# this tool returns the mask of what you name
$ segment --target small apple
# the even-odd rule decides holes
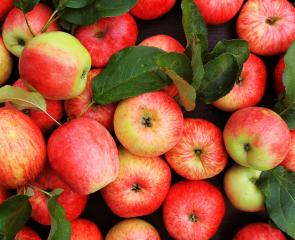
[[[6,82],[9,78],[12,72],[13,65],[13,61],[11,56],[10,55],[10,54],[4,45],[2,37],[0,35],[0,86]]]
[[[119,168],[118,150],[115,141],[107,130],[100,124],[94,120],[86,118],[79,118],[70,121],[64,124],[53,132],[49,139],[47,148],[49,163],[63,181],[67,183],[72,189],[78,193],[86,195],[97,191],[113,181],[114,181],[118,174]]]
[[[159,156],[170,150],[170,149],[176,145],[182,136],[183,124],[183,115],[179,106],[173,98],[163,92],[151,92],[124,100],[119,103],[114,116],[114,128],[116,135],[123,146],[132,153],[139,156],[152,157]]]
[[[281,117],[276,113],[269,109],[261,107],[249,107],[237,111],[231,116],[225,126],[223,135],[226,148],[230,156],[240,165],[253,168],[257,170],[264,171],[274,168],[282,162],[286,156],[288,152],[291,140],[290,133],[287,125]]]
[[[0,204],[4,202],[7,198],[9,198],[11,194],[10,193],[8,190],[0,186]]]
[[[120,222],[115,225],[111,228],[106,236],[105,240],[155,240],[159,240],[161,239],[159,234],[155,228],[151,224],[146,221],[140,219],[136,219],[135,218],[131,219],[127,219]]]
[[[285,167],[291,171],[295,172],[295,130],[291,130],[293,131],[290,131],[291,137],[291,142],[289,151],[286,157],[282,163],[280,164]]]
[[[112,55],[121,50],[128,47],[132,46],[136,43],[138,32],[137,25],[134,19],[130,14],[127,13],[120,16],[104,18],[97,21],[95,24],[87,26],[81,26],[75,31],[75,35],[85,47],[86,47],[90,54],[92,59],[92,66],[100,68],[104,67],[108,62]]]
[[[264,198],[263,194],[260,190],[255,183],[259,179],[261,172],[257,170],[241,166],[236,164],[229,169],[226,173],[224,177],[224,189],[227,196],[233,206],[238,209],[242,211],[251,212],[256,212],[264,210]]]
[[[47,98],[54,100],[63,100],[73,98],[81,94],[86,87],[87,75],[91,67],[91,57],[87,51],[76,38],[69,34],[64,32],[51,32],[41,34],[33,38],[26,46],[23,51],[19,61],[19,72],[22,80]]]
[[[1,144],[0,153],[0,185],[6,188],[15,188],[24,185],[33,180],[37,177],[44,167],[46,154],[46,147],[44,138],[40,130],[34,122],[27,116],[13,107],[0,107],[0,140]]]
[[[76,219],[75,221],[71,222],[71,240],[103,240],[103,237],[100,230],[99,229],[94,223],[88,220],[84,219]]]
[[[134,16],[140,19],[145,20],[151,20],[156,19],[162,16],[167,13],[172,9],[176,2],[176,0],[138,0],[135,6],[131,9],[130,13]]]
[[[275,91],[277,95],[278,96],[279,96],[285,91],[285,87],[283,83],[283,74],[286,66],[284,61],[284,57],[281,57],[276,66],[274,72],[275,87]]]
[[[0,11],[0,21],[4,20],[9,11],[13,8],[13,0],[1,0]]]
[[[261,55],[268,56],[279,54],[285,52],[295,38],[295,9],[291,2],[287,0],[248,0],[243,7],[237,21],[237,32],[239,37],[248,41],[251,52]]]
[[[269,224],[264,223],[260,222],[256,222],[258,223],[253,223],[249,224],[244,227],[234,236],[233,240],[247,240],[251,239],[252,240],[287,240],[287,239],[282,232],[278,229]]]
[[[193,119],[189,118],[184,120],[184,125],[182,138],[180,140],[172,149],[165,154],[166,159],[175,172],[185,178],[191,180],[199,180],[212,177],[218,174],[223,170],[227,163],[227,156],[222,137],[222,133],[219,128],[212,123],[202,119]]]
[[[116,108],[116,104],[100,105],[95,104],[92,100],[92,86],[91,84],[94,77],[98,75],[101,71],[101,69],[92,69],[88,74],[87,84],[85,89],[82,94],[75,98],[67,100],[64,103],[66,113],[69,118],[72,119],[83,117],[94,119],[105,127],[110,131],[113,130],[113,121],[114,113]]]
[[[240,9],[244,1],[245,0],[234,0],[236,1],[228,0],[194,0],[194,1],[198,7],[200,12],[202,15],[206,23],[211,25],[222,24],[227,22],[231,20],[237,13]]]
[[[243,69],[240,76],[238,81],[235,84],[232,90],[225,96],[219,99],[213,103],[214,106],[224,111],[230,112],[235,111],[239,109],[256,105],[262,98],[264,94],[266,86],[267,78],[267,73],[265,65],[262,60],[253,54],[250,54],[250,56],[243,66]]]
[[[39,3],[29,12],[26,15],[28,22],[34,35],[33,36],[27,24],[25,19],[24,14],[21,10],[17,8],[13,8],[9,13],[4,22],[2,35],[3,35],[4,42],[8,50],[13,54],[19,58],[23,49],[28,42],[36,35],[40,34],[42,29],[49,19],[53,11],[48,7],[45,4]],[[56,31],[60,30],[56,22],[54,22],[48,27],[47,32]]]
[[[180,240],[209,240],[217,231],[223,218],[225,211],[225,203],[222,195],[220,191],[210,183],[203,181],[181,181],[172,186],[170,190],[163,206],[163,218],[166,229],[172,238]]]
[[[101,190],[102,195],[109,208],[117,215],[121,217],[136,217],[150,214],[158,209],[164,200],[169,190],[171,179],[171,174],[170,169],[166,162],[159,157],[138,157],[121,148],[119,151],[119,159],[120,163],[119,168],[119,174],[115,181],[114,181]]]
[[[34,230],[29,227],[26,226],[24,227],[19,231],[15,237],[15,240],[41,240],[41,238]]]

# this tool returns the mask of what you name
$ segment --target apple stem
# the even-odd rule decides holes
[[[55,15],[60,11],[56,9],[52,14],[45,25],[43,27],[41,31],[41,33],[43,33],[47,31],[48,27],[60,17],[60,16],[55,17]]]
[[[269,17],[266,19],[266,23],[270,25],[274,25],[276,22],[280,20],[280,17]]]
[[[33,37],[35,37],[35,36],[34,32],[33,32],[28,20],[25,13],[24,12],[24,17],[28,28]]]
[[[51,198],[52,196],[53,198],[52,194],[51,194],[48,192],[36,186],[30,184],[29,186],[33,189],[43,193],[49,197]]]

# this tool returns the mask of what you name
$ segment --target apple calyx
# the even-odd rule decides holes
[[[95,33],[95,37],[99,39],[104,38],[105,34],[106,36],[106,31],[100,30],[99,30]]]
[[[281,18],[277,16],[273,16],[275,17],[268,17],[265,22],[270,25],[275,25]]]
[[[141,120],[142,125],[144,125],[146,127],[152,127],[153,123],[152,125],[152,121],[151,117],[147,116],[148,117],[145,116],[143,117],[142,118],[142,122]]]
[[[136,192],[136,193],[140,191],[141,189],[140,185],[136,183],[135,182],[132,186],[132,191]]]
[[[195,213],[191,213],[193,214],[189,215],[189,221],[192,221],[190,222],[196,223],[198,220],[198,218],[196,214]]]
[[[26,44],[25,40],[21,38],[18,38],[17,41],[18,45],[23,46],[27,45]]]
[[[200,155],[204,152],[200,149],[195,149],[194,151],[197,156],[202,156]]]
[[[251,151],[252,148],[250,144],[249,143],[245,143],[247,144],[244,144],[244,150],[247,152]]]
[[[243,81],[244,80],[242,76],[239,76],[239,77],[236,82],[237,85],[241,85],[241,84]]]

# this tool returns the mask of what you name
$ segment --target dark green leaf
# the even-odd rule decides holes
[[[89,5],[95,1],[93,0],[67,0],[66,5],[66,7],[71,8],[81,8]]]
[[[200,99],[206,103],[211,103],[224,96],[231,90],[234,85],[237,78],[237,74],[239,71],[239,67],[237,62],[234,56],[228,53],[225,53],[212,60],[205,64],[204,68],[205,72],[204,78],[198,91],[197,95]]]
[[[278,167],[268,171],[263,172],[257,184],[265,196],[265,202],[267,211],[269,215],[272,220],[281,230],[285,232],[293,238],[295,238],[295,172],[290,172],[282,167]]]
[[[58,198],[63,191],[62,189],[57,189],[50,193],[52,197],[48,199],[48,209],[50,214],[51,220],[51,229],[48,238],[48,240],[70,240],[71,238],[71,226],[70,222],[66,219],[65,212],[63,208],[58,202]]]
[[[5,237],[3,239],[9,240],[13,240],[16,234],[25,224],[28,220],[30,218],[32,209],[30,204],[29,201],[29,197],[26,195],[16,195],[11,197],[4,202],[0,205],[0,235]]]
[[[171,82],[167,76],[160,71],[155,61],[155,58],[164,53],[160,49],[151,47],[139,46],[127,48],[113,55],[107,66],[101,74],[95,77],[92,83],[93,99],[97,104],[107,104],[133,96],[139,95],[143,93],[160,89],[167,85]]]
[[[204,68],[202,58],[201,48],[201,43],[197,35],[192,39],[191,46],[192,58],[191,63],[193,74],[192,85],[195,89],[197,92],[201,84],[204,77]]]
[[[32,10],[40,1],[41,0],[14,0],[13,3],[14,1],[14,5],[17,9],[18,8],[25,13],[26,13]]]

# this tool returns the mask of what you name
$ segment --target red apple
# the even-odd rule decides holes
[[[285,91],[285,87],[283,83],[283,74],[286,66],[284,62],[284,57],[281,57],[275,68],[274,73],[275,87],[275,91],[277,95],[278,96],[279,96]]]
[[[68,117],[71,119],[82,117],[90,118],[95,120],[111,131],[113,128],[113,118],[116,107],[116,104],[100,105],[95,104],[92,100],[92,86],[91,84],[94,77],[98,75],[101,71],[101,69],[92,69],[88,74],[87,84],[85,89],[82,94],[75,98],[67,100],[64,103],[65,109]]]
[[[194,0],[194,1],[198,7],[200,12],[202,15],[206,23],[212,25],[225,23],[231,20],[237,13],[240,9],[242,5],[244,0]]]
[[[13,8],[9,13],[4,22],[2,35],[3,35],[4,42],[9,51],[13,54],[18,57],[20,56],[25,45],[34,37],[29,29],[24,16],[23,12],[17,8]],[[32,31],[35,35],[40,34],[42,29],[49,19],[53,11],[44,4],[38,3],[32,10],[26,14],[27,19]],[[48,27],[47,32],[56,31],[60,30],[56,22],[54,22]]]
[[[225,205],[223,197],[220,191],[210,183],[203,181],[181,181],[172,186],[163,206],[163,218],[166,229],[173,239],[174,238],[180,240],[208,240],[215,234],[219,227],[223,218],[225,211]]]
[[[248,41],[251,52],[261,55],[268,56],[279,54],[285,52],[295,38],[295,9],[291,3],[287,0],[248,0],[242,9],[237,21],[237,32],[239,37]]]
[[[8,190],[0,186],[0,204],[4,202],[7,198],[9,198],[11,194],[10,193]]]
[[[52,133],[49,139],[47,148],[49,161],[52,167],[64,182],[65,182],[75,191],[81,194],[90,194],[102,188],[111,182],[114,181],[118,174],[119,166],[118,151],[115,142],[109,132],[100,124],[95,120],[84,118],[79,118],[70,121],[64,124]]]
[[[30,228],[25,226],[26,227],[24,227],[19,231],[15,237],[15,240],[41,240],[41,238],[34,230]]]
[[[168,151],[178,143],[182,135],[183,125],[183,115],[181,110],[176,101],[164,92],[151,92],[124,100],[119,103],[114,116],[114,128],[116,135],[123,146],[132,153],[136,155],[150,157],[160,156],[161,155]]]
[[[71,222],[71,240],[103,240],[103,237],[98,227],[92,222],[88,220],[84,219],[76,219],[75,221]]]
[[[273,168],[280,164],[284,159],[288,152],[291,140],[290,133],[287,125],[281,117],[270,109],[259,107],[249,107],[237,111],[230,117],[224,129],[224,140],[227,151],[232,158],[239,164],[246,167],[250,167],[262,171],[268,170]]]
[[[265,65],[261,59],[251,53],[250,56],[243,66],[243,69],[238,81],[235,84],[232,90],[225,96],[217,100],[213,105],[218,108],[224,111],[231,112],[239,109],[256,105],[262,98],[264,94],[266,86],[267,74]]]
[[[46,148],[43,136],[40,130],[30,118],[21,112],[11,107],[0,107],[0,140],[1,144],[0,153],[0,185],[1,185],[7,188],[15,188],[26,184],[36,178],[42,170],[45,164]]]
[[[135,217],[147,215],[157,210],[164,200],[169,190],[171,179],[171,174],[168,164],[159,157],[138,157],[121,148],[119,152],[119,159],[120,163],[119,170],[119,174],[116,180],[101,190],[102,195],[109,208],[117,215],[121,217]]]
[[[278,229],[269,224],[259,222],[255,223],[252,223],[247,225],[240,230],[235,236],[233,240],[250,240],[248,239],[255,240],[285,240],[287,239],[282,232]]]
[[[149,223],[143,220],[139,219],[128,219],[120,222],[113,226],[109,231],[105,239],[108,240],[159,240],[161,239],[159,234],[155,228]]]
[[[23,51],[19,61],[19,72],[22,80],[47,98],[54,100],[63,100],[73,98],[81,94],[86,87],[87,75],[91,67],[91,58],[88,52],[78,40],[70,34],[63,32],[51,32],[41,34],[33,38],[26,46]]]
[[[218,174],[223,170],[227,163],[227,154],[223,143],[222,134],[219,128],[212,123],[202,119],[191,119],[189,118],[184,120],[184,125],[182,138],[180,140],[172,149],[165,154],[166,159],[175,172],[185,178],[192,180],[198,180],[212,177]]]
[[[134,16],[140,19],[145,20],[151,20],[156,19],[160,17],[168,12],[172,9],[176,2],[176,0],[138,0],[135,6],[131,9],[130,13]]]
[[[12,72],[13,65],[13,61],[11,56],[10,55],[3,42],[3,40],[1,36],[0,37],[0,64],[1,68],[0,75],[0,86],[6,82],[9,78]]]
[[[9,11],[13,8],[13,0],[1,0],[0,9],[0,21],[4,20]]]
[[[86,47],[90,54],[92,59],[92,66],[100,68],[105,66],[108,62],[112,55],[119,51],[123,49],[134,45],[137,39],[138,31],[136,22],[130,14],[127,13],[120,16],[104,18],[99,20],[93,25],[79,27],[75,32],[75,35],[85,47]]]
[[[289,151],[286,157],[282,163],[280,164],[285,167],[291,171],[295,172],[295,130],[292,131],[290,131],[291,137],[291,142]]]

